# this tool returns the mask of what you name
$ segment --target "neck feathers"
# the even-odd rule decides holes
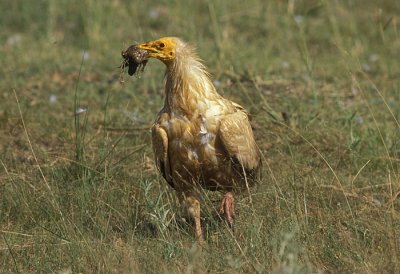
[[[195,113],[199,101],[207,99],[211,100],[219,97],[205,67],[195,52],[194,49],[187,45],[182,43],[178,43],[177,46],[176,58],[167,65],[165,90],[166,94],[166,102],[171,110],[179,110],[188,113]]]

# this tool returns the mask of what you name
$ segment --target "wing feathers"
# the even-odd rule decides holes
[[[158,168],[162,174],[165,180],[174,188],[173,180],[172,182],[171,172],[168,153],[168,137],[166,131],[157,124],[152,127],[152,140],[156,163]]]
[[[225,116],[220,125],[219,134],[221,140],[226,150],[230,157],[234,158],[247,170],[254,170],[259,168],[260,164],[260,153],[255,141],[253,133],[248,117],[245,112],[239,110],[232,114]]]

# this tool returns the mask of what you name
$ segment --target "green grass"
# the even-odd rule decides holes
[[[136,1],[1,1],[0,24],[0,263],[3,273],[47,273],[65,271],[88,273],[303,273],[317,272],[338,273],[400,273],[400,64],[400,4],[397,0],[371,1]],[[252,113],[256,137],[264,158],[263,182],[248,194],[237,197],[237,217],[235,231],[230,231],[215,215],[219,195],[207,192],[203,213],[207,246],[202,252],[196,247],[192,225],[183,221],[178,200],[154,167],[149,128],[163,102],[163,65],[153,59],[140,77],[120,76],[121,49],[135,42],[150,40],[174,34],[196,45],[223,95],[243,105]],[[78,116],[73,114],[79,107],[88,110]]]

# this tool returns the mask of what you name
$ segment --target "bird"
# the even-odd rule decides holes
[[[134,74],[138,65],[144,66],[150,58],[156,58],[166,65],[164,105],[159,112],[151,129],[152,142],[156,165],[165,180],[176,192],[180,202],[194,220],[196,239],[202,244],[204,240],[201,224],[201,204],[205,202],[202,196],[206,190],[223,192],[219,210],[231,228],[235,217],[234,200],[234,195],[247,190],[261,180],[261,154],[256,142],[250,121],[250,114],[240,105],[221,96],[217,91],[203,62],[199,57],[194,47],[177,37],[164,37],[156,40],[133,45],[121,53],[124,58],[123,67],[129,65],[129,74]]]

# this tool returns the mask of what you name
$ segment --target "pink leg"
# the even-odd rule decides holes
[[[225,193],[221,202],[220,210],[220,214],[221,213],[225,214],[226,219],[230,227],[232,228],[233,224],[233,219],[235,215],[234,204],[234,200],[232,192],[229,192]]]
[[[204,241],[203,236],[201,225],[200,212],[200,203],[198,199],[193,196],[189,195],[185,197],[184,198],[184,204],[190,216],[194,219],[195,223],[196,237],[200,245],[202,245]]]

